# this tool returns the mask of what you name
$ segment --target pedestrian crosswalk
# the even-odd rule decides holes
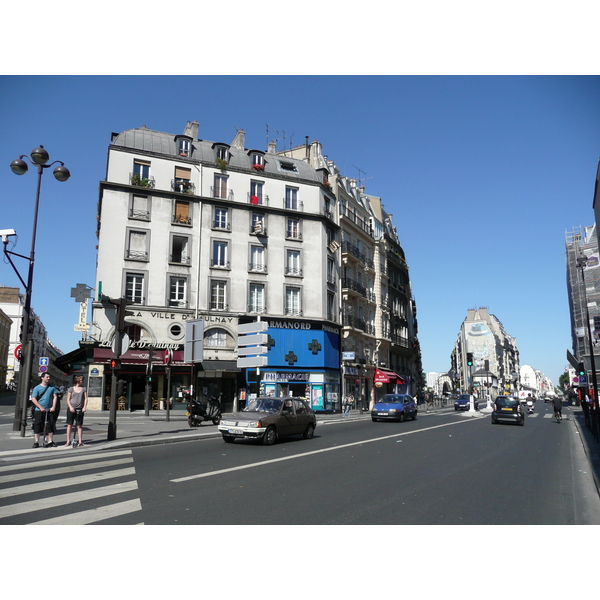
[[[0,524],[57,524],[61,525],[102,523],[107,524],[141,524],[141,503],[138,497],[138,488],[131,449],[93,453],[83,452],[55,452],[53,458],[44,458],[33,461],[24,461],[17,464],[0,465]]]

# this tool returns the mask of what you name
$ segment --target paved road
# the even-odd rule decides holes
[[[3,462],[0,466],[0,524],[46,523],[159,524],[595,524],[600,524],[600,501],[573,422],[554,423],[548,406],[538,405],[538,414],[528,417],[524,427],[491,424],[488,416],[470,416],[448,410],[421,416],[413,423],[373,423],[367,418],[344,420],[337,416],[320,423],[314,440],[287,439],[269,448],[253,442],[223,443],[219,436],[184,443],[84,453],[76,450]]]

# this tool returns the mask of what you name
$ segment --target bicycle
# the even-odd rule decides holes
[[[561,411],[557,410],[555,410],[554,415],[558,424],[562,421],[562,415]]]

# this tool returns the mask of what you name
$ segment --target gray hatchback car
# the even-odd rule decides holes
[[[518,398],[511,396],[497,396],[494,402],[494,408],[491,417],[492,423],[495,424],[501,421],[511,421],[524,426],[525,415],[522,409],[521,404]]]
[[[251,400],[242,412],[223,416],[220,421],[218,427],[225,442],[233,442],[237,439],[250,439],[261,440],[264,445],[272,445],[277,439],[285,436],[302,435],[306,440],[313,437],[317,422],[315,414],[305,400],[297,397],[259,397]]]

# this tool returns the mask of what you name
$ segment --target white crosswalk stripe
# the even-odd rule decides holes
[[[89,524],[142,511],[141,500],[130,496],[138,490],[131,450],[112,452],[65,454],[29,462],[0,466],[0,499],[6,499],[0,502],[0,524],[11,523],[7,519],[21,516],[18,524]],[[126,477],[126,481],[114,483],[111,480]],[[119,501],[119,494],[129,494],[123,498]]]

